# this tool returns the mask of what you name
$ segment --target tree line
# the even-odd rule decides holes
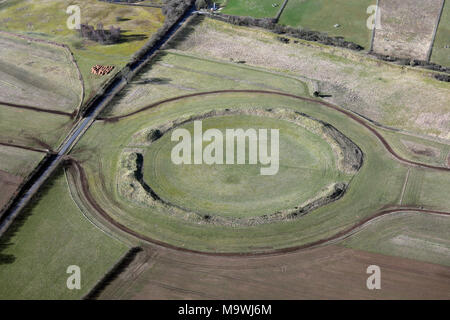
[[[103,24],[98,22],[96,29],[94,26],[87,24],[81,24],[79,30],[81,37],[86,38],[93,41],[104,44],[113,44],[119,42],[121,34],[121,30],[120,27],[116,27],[112,26],[108,29],[104,29]]]

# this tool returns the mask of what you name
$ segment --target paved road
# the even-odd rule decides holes
[[[92,124],[100,113],[102,112],[111,100],[123,87],[127,85],[127,80],[123,77],[112,82],[105,90],[103,95],[94,102],[84,116],[66,138],[60,148],[57,154],[50,157],[46,164],[45,164],[29,187],[23,191],[21,197],[15,201],[9,209],[5,211],[0,221],[0,237],[6,231],[20,212],[29,202],[33,196],[38,190],[59,166],[66,154],[70,151],[80,138]],[[195,12],[193,6],[180,20],[178,23],[171,27],[164,37],[145,53],[141,59],[133,63],[129,67],[132,72],[148,62],[147,59],[163,46],[172,35],[177,31],[190,15]]]

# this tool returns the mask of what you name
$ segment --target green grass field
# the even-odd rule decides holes
[[[111,238],[95,227],[86,219],[71,198],[68,189],[66,179],[62,171],[46,185],[44,193],[32,207],[27,209],[26,218],[23,222],[15,222],[22,224],[16,231],[14,225],[2,239],[0,243],[0,299],[79,299],[88,292],[96,283],[116,262],[128,250],[125,245]],[[81,290],[69,290],[66,285],[66,281],[69,276],[66,272],[69,265],[78,265],[81,270]]]
[[[338,113],[322,106],[286,97],[260,94],[228,93],[186,99],[163,104],[143,112],[124,118],[117,122],[98,122],[87,132],[73,152],[75,157],[82,161],[88,175],[92,193],[101,206],[119,222],[152,238],[178,246],[208,251],[250,251],[265,248],[279,248],[306,243],[329,236],[376,212],[387,205],[424,205],[433,209],[448,210],[449,205],[445,199],[445,192],[432,184],[433,177],[441,175],[443,180],[448,180],[448,173],[426,171],[423,187],[419,185],[416,192],[409,186],[402,193],[408,169],[412,180],[418,169],[397,162],[368,130]],[[142,148],[133,144],[133,137],[137,132],[181,118],[227,108],[244,109],[255,107],[262,108],[280,107],[296,110],[330,123],[357,144],[365,154],[363,167],[352,180],[348,192],[339,200],[288,223],[276,223],[259,225],[251,228],[242,227],[234,228],[217,225],[201,225],[172,216],[160,208],[142,208],[120,195],[115,185],[107,181],[116,181],[121,152],[127,148]],[[189,49],[192,43],[188,43],[165,52],[134,81],[130,89],[121,96],[104,115],[122,115],[166,98],[196,92],[234,88],[253,88],[289,92],[302,95],[307,91],[305,83],[291,73],[283,73],[279,70],[268,73],[261,68],[228,62],[224,59],[216,60],[201,57],[199,52]],[[160,164],[165,170],[144,171],[146,183],[158,189],[154,179],[162,179],[180,182],[175,186],[187,191],[187,181],[209,185],[213,191],[221,188],[212,185],[212,173],[196,179],[184,180],[183,173],[172,171],[177,178],[165,176],[169,171],[167,161],[161,160]],[[389,140],[394,142],[394,149],[414,160],[414,154],[402,144],[402,140],[429,145],[439,151],[439,159],[428,159],[431,164],[434,160],[441,165],[447,145],[403,134],[397,136],[395,132],[382,130]],[[222,24],[208,19],[202,24],[211,24],[214,30],[220,30]],[[203,46],[202,40],[197,38],[198,43],[193,45]],[[146,163],[144,153],[144,165],[152,167],[152,162]],[[427,188],[433,189],[433,195],[428,195]],[[224,196],[216,192],[217,196],[211,202]],[[233,27],[239,36],[242,29]],[[351,62],[347,58],[332,56]],[[162,159],[167,157],[167,149]],[[260,81],[264,75],[265,83]]]
[[[218,96],[210,96],[169,103],[114,123],[97,123],[89,131],[74,151],[74,155],[83,161],[87,171],[92,192],[97,200],[115,219],[136,230],[152,237],[175,245],[210,251],[247,251],[257,248],[277,248],[309,242],[335,233],[362,218],[370,215],[388,204],[396,205],[399,201],[407,169],[405,165],[396,162],[367,130],[349,120],[340,114],[317,105],[283,97],[252,94],[225,94]],[[208,225],[198,225],[177,219],[162,212],[141,209],[120,198],[114,185],[106,184],[100,181],[115,181],[120,152],[128,145],[132,134],[156,124],[167,123],[171,119],[216,109],[231,108],[268,107],[281,106],[303,112],[331,123],[360,146],[365,154],[365,161],[361,170],[353,179],[346,195],[340,200],[289,223],[278,223],[248,228],[231,228]],[[445,191],[436,192],[436,197],[444,197]],[[95,153],[81,151],[89,146]],[[115,205],[107,199],[113,197]],[[101,175],[93,174],[101,169]],[[116,209],[119,203],[122,210]],[[440,207],[447,208],[446,204]],[[124,209],[128,214],[123,214]]]
[[[226,0],[225,8],[221,11],[226,14],[242,16],[250,16],[256,18],[274,18],[279,10],[284,0]],[[275,3],[279,5],[275,7],[271,5]]]
[[[435,41],[433,47],[431,58],[431,62],[433,62],[445,66],[450,67],[450,7],[450,3],[446,0],[440,21],[437,31]],[[444,47],[447,46],[447,48]]]
[[[45,145],[49,145],[52,149],[57,147],[61,143],[73,124],[73,120],[67,116],[24,110],[0,105],[0,141],[22,145],[46,149]]]
[[[115,116],[125,114],[146,106],[153,102],[186,94],[207,91],[212,88],[221,89],[259,89],[285,92],[302,95],[308,95],[308,89],[305,83],[296,77],[269,72],[259,68],[254,68],[244,65],[231,62],[220,62],[203,58],[178,51],[171,50],[161,52],[159,56],[123,90],[108,108],[103,112],[103,116]]]
[[[367,50],[369,49],[371,36],[372,31],[367,28],[366,23],[369,16],[366,12],[368,7],[377,3],[373,0],[289,0],[287,5],[281,16],[279,23],[296,27],[306,28],[311,30],[325,32],[332,36],[341,36],[348,40],[356,43],[362,46]],[[333,27],[336,24],[340,24],[338,28]]]
[[[447,157],[450,151],[450,144],[443,141],[438,141],[425,137],[419,137],[414,135],[398,132],[377,127],[384,137],[394,149],[396,153],[409,160],[440,166],[447,166]]]
[[[268,165],[248,165],[248,143],[246,147],[246,164],[210,165],[204,163],[200,165],[175,165],[171,160],[171,150],[178,142],[171,142],[171,132],[166,133],[163,137],[149,147],[145,153],[144,162],[144,179],[160,197],[176,205],[197,213],[213,215],[219,212],[221,216],[244,217],[259,216],[265,214],[271,214],[279,210],[294,208],[319,194],[321,190],[338,181],[344,182],[349,179],[337,171],[333,151],[323,138],[295,124],[285,121],[263,117],[244,115],[214,117],[202,120],[203,131],[210,129],[218,129],[225,135],[226,129],[279,129],[280,139],[279,143],[280,165],[278,172],[273,176],[261,175],[260,168]],[[180,127],[188,130],[194,137],[194,126],[192,122]],[[226,147],[224,142],[224,164],[226,155]],[[204,142],[204,148],[210,143]],[[195,159],[192,151],[191,159]]]

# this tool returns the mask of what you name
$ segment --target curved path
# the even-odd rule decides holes
[[[450,216],[450,212],[434,210],[429,210],[420,208],[403,206],[395,207],[389,207],[355,223],[354,225],[331,236],[326,238],[302,245],[286,248],[257,252],[246,252],[242,253],[236,252],[206,252],[182,248],[151,238],[131,229],[115,220],[97,203],[90,192],[87,177],[84,169],[79,162],[72,158],[67,160],[72,164],[71,168],[73,168],[79,173],[81,185],[83,195],[89,203],[103,219],[116,228],[140,240],[165,248],[185,252],[213,256],[240,256],[244,257],[255,256],[262,256],[284,254],[328,244],[347,238],[368,224],[377,219],[392,214],[402,212],[420,212],[420,213],[446,216]]]
[[[217,90],[215,91],[201,92],[170,98],[156,102],[140,109],[127,114],[113,117],[103,118],[98,118],[98,120],[102,120],[110,122],[115,122],[125,118],[156,107],[166,103],[182,100],[188,98],[200,96],[204,96],[225,93],[256,93],[263,94],[284,96],[308,102],[317,103],[337,111],[347,116],[366,128],[377,137],[387,150],[390,153],[398,160],[405,163],[416,166],[432,169],[443,171],[450,171],[450,168],[426,164],[406,159],[396,153],[387,141],[379,132],[360,117],[351,112],[339,107],[336,105],[323,101],[296,95],[277,91],[255,90]]]

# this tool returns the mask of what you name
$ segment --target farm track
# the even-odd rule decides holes
[[[78,161],[72,158],[68,158],[71,168],[75,168],[79,175],[81,184],[82,192],[85,198],[98,214],[110,224],[116,228],[140,240],[168,249],[184,252],[212,256],[239,257],[251,257],[275,255],[279,255],[310,249],[316,247],[334,243],[350,236],[375,220],[391,214],[403,212],[419,212],[424,214],[428,214],[446,216],[450,216],[450,212],[435,210],[431,210],[414,207],[403,206],[393,207],[388,207],[364,219],[357,222],[352,226],[329,237],[302,245],[287,248],[270,250],[257,252],[206,252],[188,249],[175,246],[149,237],[139,233],[123,225],[112,218],[95,200],[90,192],[87,177],[84,169]]]
[[[23,109],[39,112],[49,113],[59,115],[73,117],[75,113],[70,113],[56,110],[46,109],[32,106],[16,104],[7,102],[0,101],[0,105],[3,105],[9,107]]]
[[[450,171],[450,168],[426,164],[406,159],[396,153],[387,141],[379,132],[360,117],[336,105],[323,101],[282,92],[261,90],[216,90],[214,91],[200,92],[166,99],[159,101],[137,110],[123,115],[112,117],[102,118],[98,118],[98,120],[103,120],[109,122],[115,122],[139,113],[156,107],[166,103],[182,100],[188,98],[218,94],[227,93],[254,93],[276,95],[290,97],[296,99],[320,104],[343,114],[355,121],[367,129],[378,138],[378,139],[392,156],[398,160],[407,164],[420,167],[443,171]]]
[[[6,143],[4,142],[0,142],[0,145],[10,147],[22,149],[31,151],[43,153],[47,153],[52,152],[49,150],[41,149],[32,147],[19,145],[15,144]]]

